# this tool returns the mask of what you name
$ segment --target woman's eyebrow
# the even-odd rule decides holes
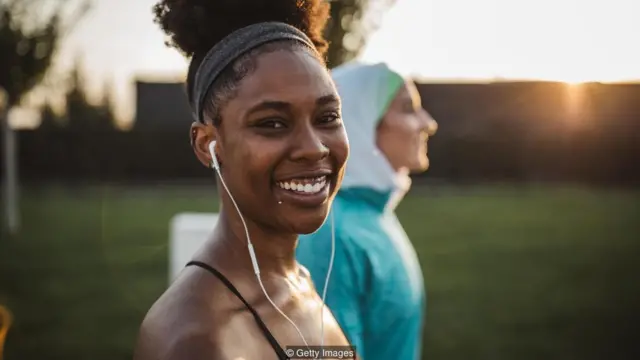
[[[287,102],[281,101],[266,100],[260,102],[256,105],[250,108],[246,113],[247,116],[253,113],[265,110],[270,110],[287,111],[291,109],[291,104]]]

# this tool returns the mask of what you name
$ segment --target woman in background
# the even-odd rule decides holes
[[[191,143],[196,157],[219,176],[221,204],[220,215],[210,239],[149,310],[141,327],[134,358],[138,360],[287,359],[293,356],[284,350],[287,346],[348,345],[344,334],[319,297],[307,273],[294,259],[298,235],[316,231],[325,220],[341,181],[348,152],[348,143],[341,119],[339,98],[323,59],[326,43],[321,35],[328,15],[327,3],[323,0],[233,0],[162,0],[155,8],[156,19],[176,47],[191,58],[187,80],[188,96],[196,120],[191,129]]]
[[[331,272],[326,302],[358,353],[366,360],[387,360],[392,359],[415,360],[421,357],[422,331],[426,305],[424,285],[421,269],[414,250],[395,214],[394,210],[411,185],[409,173],[426,171],[429,165],[426,147],[427,138],[435,133],[437,124],[421,106],[420,97],[413,82],[404,78],[384,64],[364,64],[353,62],[333,69],[333,77],[342,101],[342,114],[349,139],[350,154],[344,179],[332,209],[335,220],[335,259],[332,269],[326,259],[331,257],[331,227],[328,221],[315,233],[301,237],[297,250],[298,261],[308,269],[319,291],[324,291],[326,273]]]

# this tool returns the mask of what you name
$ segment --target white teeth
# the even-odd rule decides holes
[[[310,194],[318,193],[326,187],[327,183],[326,176],[323,176],[312,179],[313,182],[308,182],[308,180],[292,180],[284,182],[279,182],[277,183],[279,187],[288,190],[300,192]]]

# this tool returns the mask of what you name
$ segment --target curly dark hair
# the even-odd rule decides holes
[[[188,99],[191,101],[192,92],[191,88],[197,68],[208,51],[217,43],[233,31],[258,22],[273,21],[284,22],[297,28],[306,34],[315,45],[320,56],[324,57],[328,44],[322,35],[329,15],[329,3],[325,0],[160,0],[153,8],[155,21],[170,38],[166,45],[176,48],[187,57],[191,59],[186,82]],[[234,96],[239,81],[255,69],[255,58],[260,54],[288,47],[296,47],[301,45],[287,41],[279,41],[261,46],[239,58],[225,70],[211,87],[207,96],[210,100],[204,105],[204,111],[213,121],[214,125],[218,125],[221,119],[219,109],[224,103]]]

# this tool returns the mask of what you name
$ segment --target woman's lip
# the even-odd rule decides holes
[[[321,206],[328,200],[331,193],[332,185],[328,179],[325,185],[318,193],[306,193],[283,189],[277,185],[274,186],[276,192],[278,192],[278,198],[283,203],[290,204],[304,208],[315,208]]]
[[[314,170],[306,171],[284,176],[280,176],[276,177],[276,182],[284,182],[299,179],[317,178],[323,176],[330,177],[333,175],[333,171],[328,169],[321,169],[319,170]]]

